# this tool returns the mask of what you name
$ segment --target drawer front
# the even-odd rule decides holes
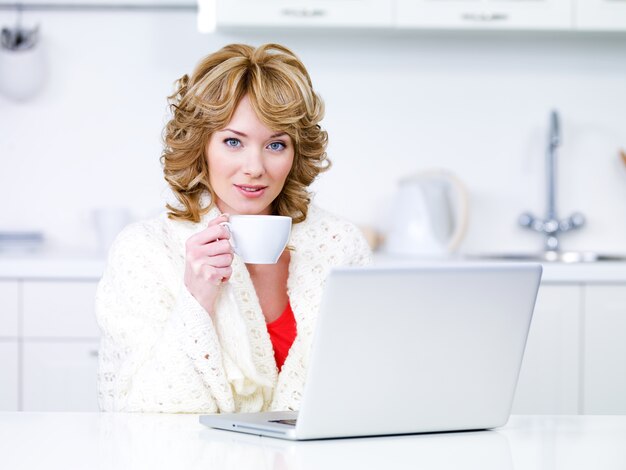
[[[539,292],[525,351],[512,411],[515,414],[579,414],[579,348],[582,287],[576,286],[564,286],[542,285]]]
[[[97,354],[99,342],[96,340],[84,341],[61,342],[38,340],[24,341],[23,348],[23,411],[98,411],[97,398],[97,369],[98,365]]]
[[[96,338],[100,336],[95,317],[95,296],[97,285],[97,281],[24,281],[22,288],[23,310],[23,333],[24,337],[55,338]]]
[[[584,355],[583,370],[583,414],[626,414],[626,284],[624,285],[598,286],[585,286],[585,322],[583,351]]]
[[[577,29],[586,30],[626,31],[626,0],[577,0],[575,9],[576,13],[575,21]]]
[[[273,27],[390,27],[392,23],[392,4],[387,0],[318,0],[314,1],[296,0],[272,0],[261,2],[257,0],[218,0],[217,21],[219,26],[231,27],[248,26]]]
[[[570,0],[397,0],[397,23],[399,27],[404,27],[480,29],[572,29],[572,6]]]
[[[18,281],[0,281],[0,338],[5,337],[18,337],[18,332],[19,298],[19,285]]]
[[[0,341],[0,411],[18,411],[18,396],[19,392],[18,379],[18,341]]]

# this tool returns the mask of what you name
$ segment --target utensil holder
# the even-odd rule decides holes
[[[33,47],[25,49],[8,49],[0,46],[0,94],[14,101],[25,101],[30,99],[40,92],[46,80],[46,74],[47,70],[45,58],[44,49],[41,44],[35,44]]]

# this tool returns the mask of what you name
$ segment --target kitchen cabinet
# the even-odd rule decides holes
[[[19,407],[19,325],[19,282],[10,280],[0,280],[0,411],[17,411]]]
[[[95,318],[95,296],[98,280],[93,277],[74,279],[35,279],[25,278],[8,279],[4,277],[0,282],[0,410],[42,411],[98,411],[96,382],[98,362],[99,331]]]
[[[17,340],[0,340],[0,411],[19,411],[19,381],[18,354],[19,344]]]
[[[584,333],[582,347],[584,360],[582,369],[583,379],[583,389],[582,414],[626,414],[626,285],[590,285],[585,287],[585,300]]]
[[[217,0],[217,27],[340,27],[347,28],[354,27],[373,28],[392,27],[393,2],[389,0],[268,0],[264,1],[252,0]]]
[[[0,281],[0,338],[6,337],[15,338],[18,336],[19,295],[18,293],[19,285],[17,281]]]
[[[24,281],[22,286],[23,292],[22,298],[23,306],[23,334],[25,338],[96,338],[100,335],[95,317],[95,297],[97,284],[93,282],[77,281],[37,281]]]
[[[97,410],[96,395],[97,356],[99,332],[95,320],[94,302],[97,283],[104,266],[104,261],[93,262],[82,258],[73,260],[49,258],[33,260],[0,259],[0,409],[15,409],[45,411],[59,410],[72,411]],[[626,263],[595,263],[571,265],[546,264],[528,340],[513,407],[513,413],[532,414],[626,413],[626,286]]]
[[[23,347],[22,368],[23,391],[22,402],[23,411],[97,411],[96,385],[98,340],[99,332],[95,318],[95,298],[97,283],[92,280],[23,280],[22,285]]]
[[[23,411],[98,411],[97,396],[97,357],[99,340],[88,340],[60,341],[25,341],[23,348]]]
[[[542,284],[539,291],[521,369],[512,412],[518,414],[575,414],[579,413],[580,351],[579,345],[582,311],[582,296],[581,287],[577,285],[556,285]]]
[[[626,0],[576,0],[574,21],[576,29],[583,30],[617,30],[626,31]]]
[[[626,283],[598,284],[589,283],[576,285],[542,284],[539,293],[525,353],[512,413],[525,414],[626,414],[626,315]]]
[[[462,29],[568,29],[572,27],[572,0],[397,0],[396,25],[402,28],[439,28]]]
[[[17,3],[27,6],[32,5],[43,6],[47,5],[69,7],[76,6],[79,10],[81,6],[93,7],[100,5],[106,5],[107,7],[119,5],[122,9],[125,5],[152,7],[158,8],[160,6],[174,6],[178,8],[187,8],[191,9],[195,8],[196,4],[193,0],[22,0],[18,2],[14,0],[0,0],[0,5],[14,5]]]

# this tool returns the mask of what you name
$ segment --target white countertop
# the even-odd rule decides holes
[[[96,280],[101,278],[106,263],[104,255],[96,252],[52,251],[45,251],[36,253],[12,253],[0,252],[0,279],[73,279]]]
[[[626,262],[612,262],[604,261],[598,262],[565,263],[559,262],[542,262],[543,268],[542,282],[547,283],[626,283]],[[469,259],[462,256],[447,258],[421,258],[394,256],[381,253],[374,253],[374,264],[384,266],[392,265],[397,266],[428,265],[446,263],[514,263],[519,261],[485,260]]]
[[[73,279],[96,280],[101,277],[106,263],[105,258],[102,254],[90,252],[46,252],[34,254],[9,254],[0,252],[0,279]],[[544,263],[543,282],[550,283],[626,283],[626,263],[618,262],[576,263],[549,263]],[[374,264],[414,265],[451,262],[458,263],[464,263],[469,261],[462,258],[455,258],[444,260],[436,260],[418,259],[407,257],[393,257],[378,254],[374,255]],[[503,261],[480,261],[486,263],[499,263]]]
[[[492,431],[467,432],[301,442],[290,442],[205,428],[199,424],[197,415],[171,415],[96,413],[7,413],[0,413],[0,460],[4,469],[116,469],[254,470],[259,469],[290,470],[401,469],[552,470],[623,470],[626,466],[626,416],[513,416],[505,427]]]

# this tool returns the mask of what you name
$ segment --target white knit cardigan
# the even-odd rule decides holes
[[[98,287],[95,312],[102,332],[99,361],[98,390],[100,409],[107,411],[181,412],[243,412],[298,409],[304,385],[312,337],[326,276],[332,266],[367,264],[372,254],[360,231],[352,224],[311,205],[306,221],[293,226],[289,244],[292,248],[287,289],[297,325],[297,335],[280,373],[277,369],[272,346],[257,296],[245,264],[237,255],[232,264],[233,276],[222,286],[213,320],[186,289],[183,282],[186,239],[206,227],[208,222],[220,214],[215,207],[197,223],[174,221],[164,215],[128,226],[117,238],[110,251],[106,269]]]

